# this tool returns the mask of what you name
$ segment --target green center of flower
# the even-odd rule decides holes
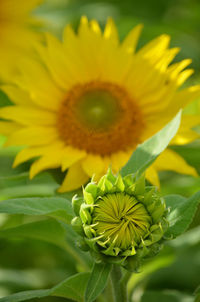
[[[118,193],[114,194],[108,194],[104,196],[98,201],[93,214],[93,222],[96,223],[95,230],[98,236],[102,236],[105,241],[115,242],[115,246],[125,250],[131,246],[131,245],[136,246],[140,242],[142,237],[147,234],[150,227],[151,222],[151,218],[148,213],[144,206],[141,202],[137,201],[134,197],[124,193]]]
[[[80,97],[78,101],[76,109],[76,113],[78,118],[84,125],[90,129],[95,129],[96,131],[100,130],[107,129],[120,117],[120,110],[119,101],[111,94],[107,91],[98,90],[94,91],[89,91]]]

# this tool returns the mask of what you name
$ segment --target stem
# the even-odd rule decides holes
[[[126,283],[127,285],[129,278],[130,280],[130,278],[132,274],[131,272],[127,271],[126,271],[122,278],[121,277],[120,283]]]
[[[104,296],[105,294],[106,301],[113,302],[115,302],[115,299],[113,289],[111,278],[110,276],[108,282],[106,289],[105,288],[105,292]]]
[[[128,302],[126,283],[125,280],[121,279],[122,278],[122,274],[121,269],[119,266],[115,265],[113,265],[113,269],[111,273],[111,277],[113,290],[114,301],[117,302]]]
[[[99,302],[106,302],[109,301],[105,299],[104,296],[100,295],[97,299],[96,301]],[[110,301],[108,302],[112,302],[114,301]]]

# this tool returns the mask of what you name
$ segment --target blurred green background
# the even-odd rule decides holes
[[[140,47],[153,38],[163,33],[171,34],[171,46],[181,47],[181,51],[175,60],[180,60],[184,58],[193,58],[192,66],[195,70],[195,73],[186,85],[200,83],[200,0],[139,0],[108,0],[104,1],[90,0],[47,0],[33,13],[42,20],[42,31],[49,30],[60,37],[64,26],[70,22],[76,28],[79,22],[80,16],[85,15],[90,19],[96,18],[103,27],[108,17],[113,17],[119,30],[120,38],[123,39],[130,29],[139,23],[143,23],[144,27],[138,47]],[[194,301],[194,292],[200,283],[200,211],[199,209],[189,232],[176,240],[168,244],[159,256],[154,261],[152,265],[146,263],[140,277],[136,276],[130,283],[135,288],[134,301],[151,302],[189,302]],[[10,293],[23,290],[45,288],[51,287],[77,271],[77,265],[62,247],[52,244],[48,237],[45,243],[37,239],[41,236],[32,236],[28,233],[14,237],[12,236],[5,238],[0,232],[0,298]],[[28,178],[28,168],[31,163],[26,163],[15,169],[11,168],[16,149],[12,148],[6,149],[0,148],[0,200],[4,199],[31,196],[53,196],[58,185],[57,181],[63,176],[57,170],[52,173],[42,173],[30,182]],[[160,173],[161,181],[161,194],[178,194],[189,196],[200,189],[200,179],[171,172],[164,172]],[[187,162],[196,168],[200,173],[200,142],[197,141],[189,145],[173,148],[183,156]],[[36,218],[19,215],[8,216],[1,214],[0,219],[1,230],[8,228],[14,228],[22,223],[36,222]],[[197,112],[198,108],[197,101],[187,110],[192,113]],[[67,300],[53,297],[41,299],[41,301],[62,301]],[[1,93],[1,105],[9,102],[5,95]],[[1,138],[2,145],[5,138]],[[72,239],[71,245],[75,244]],[[148,290],[144,293],[145,287]]]

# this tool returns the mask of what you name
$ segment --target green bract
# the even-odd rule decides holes
[[[131,175],[122,178],[120,174],[115,177],[109,169],[107,174],[101,178],[97,184],[93,182],[89,183],[83,190],[83,198],[75,196],[72,202],[74,211],[77,216],[72,220],[72,224],[77,233],[83,237],[79,242],[82,249],[91,251],[98,261],[106,261],[120,264],[131,270],[137,269],[141,259],[155,255],[160,249],[164,234],[168,227],[168,223],[165,217],[167,212],[164,200],[159,196],[155,187],[149,186],[145,186],[145,180],[143,176],[138,179]]]

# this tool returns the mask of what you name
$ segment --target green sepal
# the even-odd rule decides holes
[[[89,238],[85,237],[85,242],[89,245],[90,249],[91,249],[97,252],[99,251],[98,248],[97,243],[96,243],[98,239],[99,238],[93,237],[95,238]]]
[[[152,242],[156,242],[160,240],[163,236],[163,231],[159,225],[153,225],[150,230],[151,231],[151,235],[150,236],[152,240]]]
[[[97,185],[93,182],[94,183],[88,183],[86,187],[85,186],[85,191],[88,193],[92,194],[94,201],[96,198],[98,193],[98,189]]]
[[[143,203],[145,206],[149,206],[147,205],[151,204],[153,196],[155,192],[155,187],[150,187],[146,193],[145,191]]]
[[[150,204],[146,207],[149,213],[152,214],[153,212],[156,208],[156,203],[153,199],[151,204]]]
[[[95,201],[93,196],[92,193],[87,192],[86,189],[83,189],[83,193],[84,199],[87,204],[94,204],[94,200]]]
[[[153,222],[156,223],[160,220],[162,216],[163,216],[166,209],[166,207],[164,203],[160,203],[152,213],[151,215],[153,219]]]
[[[79,214],[80,209],[82,202],[83,204],[83,199],[82,197],[78,197],[77,193],[72,199],[72,207],[75,214],[76,215],[78,216]]]
[[[152,245],[152,241],[149,239],[144,240],[142,239],[140,244],[139,246],[139,250],[137,252],[137,256],[141,258],[146,257],[148,255],[149,251],[149,246]]]
[[[160,222],[163,232],[164,235],[165,233],[168,229],[169,227],[169,223],[167,219],[165,218],[167,217],[163,217],[160,221]]]
[[[79,238],[81,239],[78,239],[76,243],[77,243],[77,245],[81,250],[85,251],[89,251],[90,249],[88,245],[83,238]]]
[[[92,220],[91,216],[89,212],[89,206],[86,204],[82,204],[80,210],[80,217],[82,221],[83,224],[90,224]]]
[[[163,247],[162,243],[160,241],[159,243],[155,243],[149,247],[149,251],[146,257],[144,258],[150,258],[155,256],[160,252]]]
[[[77,216],[73,218],[71,222],[71,224],[75,232],[82,236],[84,236],[84,234],[83,225],[81,220],[79,216],[78,218]]]
[[[141,177],[140,175],[140,178],[137,179],[135,185],[135,195],[144,195],[145,191],[145,178],[144,173]]]
[[[129,257],[127,258],[124,266],[128,271],[133,272],[134,272],[138,273],[141,266],[141,259],[139,258],[135,255],[136,256]]]
[[[83,228],[86,236],[89,238],[91,238],[96,237],[96,233],[94,229],[89,225],[85,225]]]
[[[99,180],[98,185],[98,186],[103,193],[108,193],[111,189],[112,191],[113,185],[107,178],[106,175],[104,176]]]
[[[109,245],[105,251],[104,249],[103,253],[106,255],[114,256],[118,256],[118,255],[121,251],[121,249],[117,247],[115,247],[115,240],[112,240],[114,241],[110,244]]]
[[[135,183],[131,185],[127,188],[126,188],[125,192],[130,195],[135,195]]]
[[[134,184],[136,179],[136,175],[134,174],[131,174],[127,175],[123,177],[123,181],[125,185],[126,189],[127,188],[133,184]]]
[[[134,246],[132,246],[131,249],[129,249],[123,252],[122,255],[128,257],[128,256],[132,256],[136,254],[136,250]]]
[[[108,168],[107,175],[106,173],[106,177],[114,186],[114,184],[116,180],[116,178],[113,174],[111,168]]]
[[[114,184],[115,189],[116,187],[116,192],[124,192],[125,188],[125,185],[122,178],[120,174],[118,174],[117,178]]]

